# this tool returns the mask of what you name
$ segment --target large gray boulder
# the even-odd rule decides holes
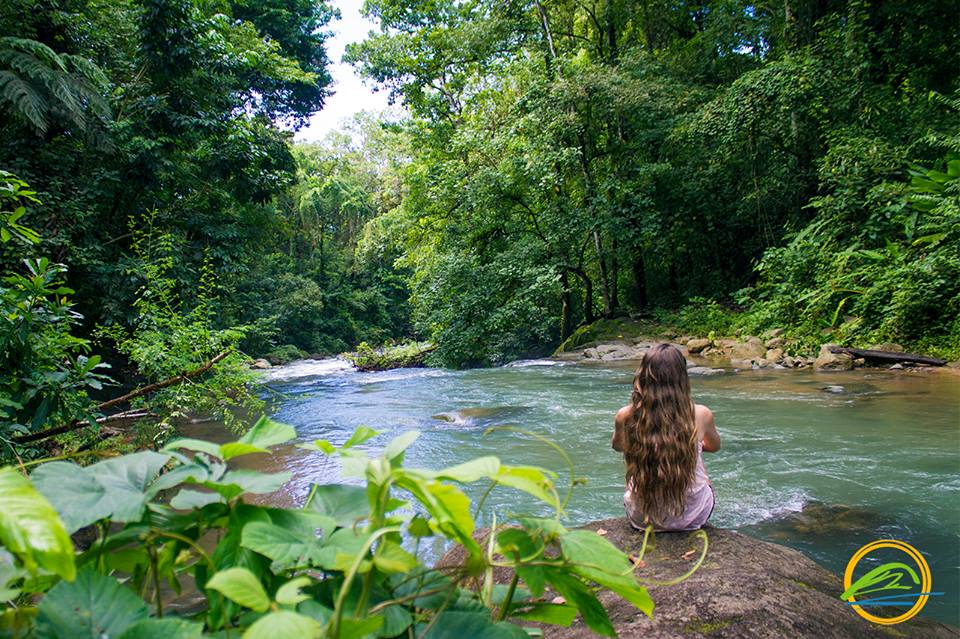
[[[874,625],[860,617],[838,598],[843,589],[840,578],[797,551],[727,530],[707,527],[705,531],[709,540],[708,552],[703,565],[691,577],[677,585],[649,587],[656,606],[652,620],[613,593],[602,593],[600,597],[621,639],[678,639],[682,638],[769,639],[797,638],[826,639],[910,637],[938,638],[959,637],[957,629],[916,617],[908,622],[890,627]],[[656,533],[653,546],[645,555],[645,566],[637,574],[649,580],[669,580],[686,573],[699,557],[703,542],[692,533]],[[628,552],[636,552],[642,546],[642,534],[633,530],[623,517],[588,524],[587,529],[606,529],[606,539]],[[579,619],[570,628],[544,627],[546,639],[592,639],[596,636]]]
[[[854,366],[854,360],[849,354],[843,353],[834,353],[829,350],[836,345],[831,344],[822,345],[819,353],[814,363],[814,368],[819,371],[838,370],[851,370]]]

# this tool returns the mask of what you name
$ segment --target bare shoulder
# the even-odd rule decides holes
[[[633,405],[627,405],[619,409],[615,417],[615,422],[618,424],[623,424],[629,421],[633,413]]]
[[[695,404],[695,417],[698,422],[703,423],[708,423],[713,420],[713,412],[709,408],[704,405],[699,404]]]

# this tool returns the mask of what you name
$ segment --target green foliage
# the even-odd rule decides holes
[[[356,348],[355,352],[342,354],[359,369],[363,371],[372,371],[423,366],[427,358],[436,347],[432,342],[419,342],[411,340],[396,344],[386,343],[376,348],[372,347],[365,342],[361,342]]]
[[[714,333],[718,335],[727,335],[732,334],[740,319],[735,312],[722,306],[715,300],[702,297],[692,297],[684,306],[677,310],[658,310],[655,315],[659,322],[665,325],[673,327],[679,331],[693,335],[704,336]]]
[[[134,261],[127,274],[143,283],[132,306],[136,316],[131,329],[118,325],[101,328],[100,335],[112,341],[119,352],[126,356],[148,382],[158,382],[198,368],[223,353],[230,354],[211,371],[203,384],[179,384],[160,391],[143,400],[144,405],[167,418],[181,415],[184,410],[199,411],[233,423],[238,407],[256,411],[262,404],[249,384],[255,379],[247,364],[248,359],[234,351],[245,336],[245,327],[218,329],[215,324],[218,289],[215,273],[209,260],[203,261],[193,308],[187,307],[183,302],[187,297],[172,275],[179,247],[174,235],[155,228],[156,212],[132,222]]]
[[[74,336],[71,331],[82,317],[74,310],[67,296],[74,292],[64,284],[65,267],[43,258],[24,260],[26,274],[7,274],[0,283],[0,374],[0,441],[5,449],[0,454],[5,458],[11,451],[13,437],[42,429],[49,424],[59,425],[79,419],[89,419],[92,412],[88,391],[98,390],[111,381],[102,371],[109,367],[96,355],[87,355],[90,351],[88,341]]]
[[[200,637],[242,632],[242,637],[409,637],[527,637],[517,623],[531,620],[568,626],[578,613],[596,634],[614,636],[614,629],[595,591],[609,588],[650,616],[654,603],[633,575],[634,566],[625,554],[593,531],[567,530],[558,520],[561,508],[552,473],[539,468],[506,466],[491,456],[437,471],[403,467],[404,452],[418,437],[414,430],[394,439],[378,454],[372,456],[358,448],[380,433],[361,428],[340,448],[321,440],[301,447],[339,458],[346,475],[364,479],[366,487],[342,485],[314,486],[303,508],[283,509],[245,503],[245,494],[276,491],[290,476],[228,469],[227,459],[259,453],[295,438],[294,429],[263,418],[240,440],[219,445],[197,440],[176,440],[163,449],[120,456],[84,468],[63,460],[37,465],[29,480],[13,468],[0,468],[0,491],[17,499],[0,516],[0,544],[14,556],[13,572],[5,572],[4,594],[21,621],[39,637]],[[460,486],[480,482],[524,491],[545,502],[556,518],[524,517],[494,524],[482,543],[476,533],[471,503]],[[175,592],[186,579],[194,582],[207,603],[201,610],[181,617],[164,610],[167,583]],[[418,553],[420,539],[438,536],[460,547],[441,569],[428,567]],[[60,518],[72,529],[95,524],[99,539],[76,555]],[[563,596],[567,603],[543,603],[540,599],[548,586]],[[510,586],[493,583],[494,568],[514,574]],[[201,541],[212,535],[219,540],[211,553]],[[25,578],[28,570],[44,578]]]
[[[24,121],[39,134],[45,134],[51,125],[75,127],[78,132],[84,132],[91,124],[90,119],[102,126],[110,111],[104,96],[108,83],[107,77],[97,65],[82,56],[56,52],[46,45],[35,40],[12,37],[0,37],[0,107],[10,117]]]

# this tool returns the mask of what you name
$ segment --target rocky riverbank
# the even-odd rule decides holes
[[[704,529],[710,542],[704,564],[689,578],[677,585],[649,587],[656,606],[652,619],[612,593],[601,593],[600,597],[621,639],[671,639],[690,638],[763,639],[804,638],[829,639],[909,637],[954,638],[960,636],[957,629],[917,617],[902,624],[890,627],[873,624],[861,618],[838,598],[843,589],[841,579],[795,550],[727,530],[709,527]],[[692,533],[658,533],[644,556],[644,566],[638,570],[638,576],[648,581],[668,581],[688,572],[699,557],[703,542]],[[642,534],[633,530],[623,517],[595,522],[584,527],[596,531],[604,530],[607,539],[628,553],[636,552],[642,546]],[[571,627],[542,626],[545,639],[588,639],[596,636],[578,618]],[[505,573],[494,576],[508,581],[509,575]]]
[[[730,369],[811,369],[825,371],[841,371],[868,366],[868,361],[845,352],[837,352],[839,345],[824,343],[816,353],[805,351],[794,341],[784,336],[784,329],[776,329],[759,336],[726,337],[681,335],[667,329],[646,323],[627,320],[600,320],[606,324],[582,329],[560,346],[554,354],[555,358],[566,361],[601,362],[642,359],[646,350],[658,342],[672,343],[688,358],[691,374],[718,374]],[[907,361],[902,363],[886,363],[880,367],[894,370],[932,370],[938,368],[927,364]],[[869,350],[892,354],[904,354],[903,346],[891,343],[870,345]],[[955,362],[943,368],[955,371],[960,370],[960,362]]]

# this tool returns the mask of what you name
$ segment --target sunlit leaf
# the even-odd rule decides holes
[[[217,572],[205,583],[205,588],[209,590],[216,590],[229,599],[240,605],[251,609],[257,612],[264,612],[270,607],[270,600],[258,578],[248,569],[240,567],[235,567]]]
[[[34,487],[29,480],[12,467],[0,468],[0,494],[2,498],[0,505],[0,542],[11,553],[20,558],[26,568],[32,572],[39,567],[71,581],[76,574],[73,545],[61,520],[53,506]]]

